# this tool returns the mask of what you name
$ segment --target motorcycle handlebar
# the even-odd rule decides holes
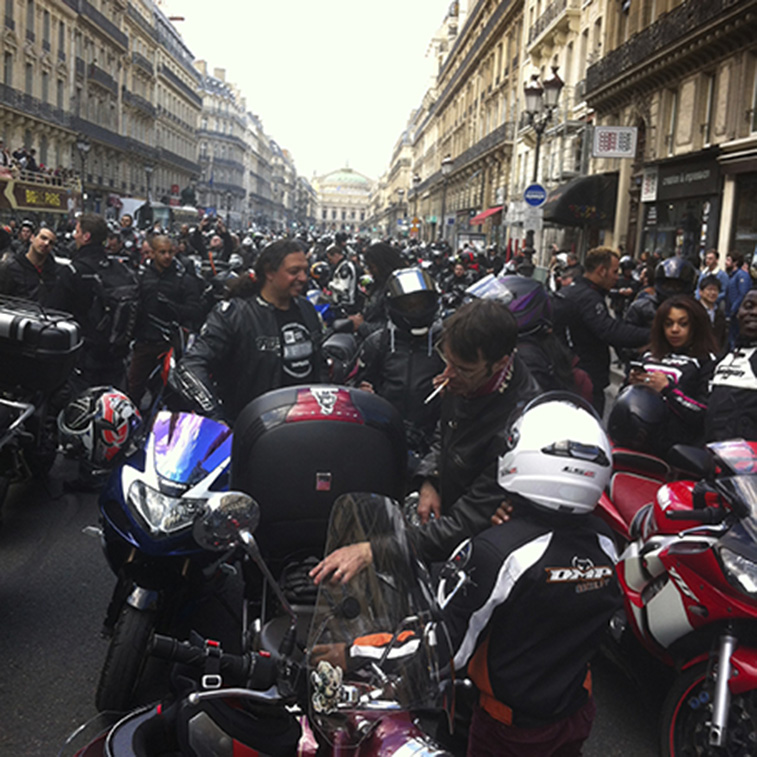
[[[241,655],[221,652],[219,656],[219,668],[225,684],[248,686],[253,689],[264,690],[276,684],[278,676],[278,666],[276,658],[266,653],[252,653]],[[149,648],[150,655],[164,660],[183,664],[198,668],[205,667],[209,654],[208,647],[154,633]]]
[[[676,520],[693,521],[705,524],[717,524],[722,522],[725,516],[722,510],[711,507],[706,507],[702,509],[678,510],[666,511],[665,517],[671,520]]]

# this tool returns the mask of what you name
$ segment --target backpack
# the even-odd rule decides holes
[[[137,316],[139,303],[139,284],[136,274],[122,262],[112,259],[106,259],[100,266],[99,270],[91,276],[92,284],[92,298],[88,320],[93,330],[91,338],[94,347],[109,350],[115,349],[126,350],[132,338]]]

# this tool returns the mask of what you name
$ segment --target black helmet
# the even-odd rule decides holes
[[[664,454],[668,447],[666,429],[668,419],[666,401],[651,388],[640,385],[626,386],[617,396],[608,420],[608,433],[615,444],[639,451],[655,454]]]
[[[386,287],[388,312],[395,325],[404,330],[410,331],[429,328],[433,323],[437,315],[439,304],[439,294],[433,279],[426,271],[420,268],[415,267],[394,270],[388,277]]]
[[[671,257],[658,263],[655,269],[654,282],[655,289],[662,300],[675,294],[693,294],[698,277],[698,272],[691,263],[681,257]]]
[[[467,289],[466,293],[481,299],[494,299],[506,305],[516,318],[519,335],[531,334],[552,326],[552,303],[543,285],[534,279],[518,275],[496,276],[490,273]]]
[[[345,232],[337,232],[335,236],[335,242],[340,245],[342,244],[346,244],[350,236]]]

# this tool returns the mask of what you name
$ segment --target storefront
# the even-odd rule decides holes
[[[680,253],[698,266],[705,250],[716,247],[721,205],[721,173],[716,159],[711,151],[705,156],[691,156],[645,167],[643,174],[641,194],[643,220],[640,251],[660,252],[664,258]]]
[[[754,138],[747,140],[738,140],[726,146],[720,158],[721,170],[725,177],[728,194],[732,199],[727,211],[731,220],[727,252],[732,251],[741,252],[747,260],[751,260],[757,248],[757,145]]]

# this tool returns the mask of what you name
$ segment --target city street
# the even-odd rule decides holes
[[[94,494],[76,495],[62,492],[60,477],[71,477],[70,464],[58,462],[54,471],[56,477],[46,486],[39,482],[12,487],[3,512],[3,524],[0,534],[0,616],[2,623],[0,646],[3,670],[0,680],[0,754],[16,757],[53,757],[73,728],[95,715],[94,693],[106,646],[99,633],[113,581],[97,540],[82,533],[82,529],[97,522],[97,502]],[[586,753],[589,757],[627,756],[652,757],[656,754],[656,713],[651,705],[611,664],[599,659],[595,666],[594,683],[599,712]]]

